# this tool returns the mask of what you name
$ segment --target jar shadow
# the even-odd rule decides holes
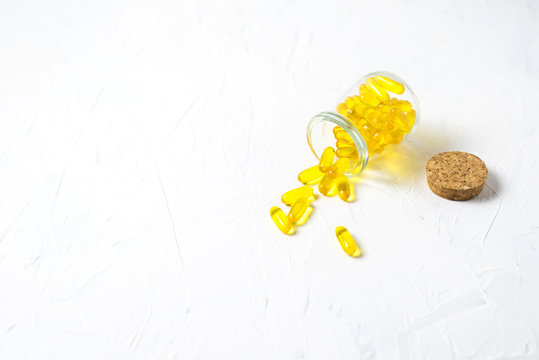
[[[383,153],[370,159],[366,169],[358,176],[351,178],[355,185],[362,182],[370,182],[399,184],[408,183],[413,179],[424,174],[425,165],[429,157],[439,152],[448,151],[452,146],[451,140],[443,129],[421,124],[416,131],[401,143],[386,148]]]

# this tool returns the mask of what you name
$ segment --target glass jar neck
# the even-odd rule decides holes
[[[322,152],[326,146],[331,146],[321,138],[319,139],[314,137],[323,137],[324,135],[315,136],[315,134],[320,134],[327,133],[332,135],[332,129],[336,126],[338,126],[345,130],[355,144],[358,154],[358,159],[352,164],[346,173],[352,175],[356,175],[362,172],[365,168],[369,160],[369,152],[365,140],[353,124],[347,118],[340,114],[333,112],[321,112],[312,118],[309,123],[307,129],[307,140],[310,148],[314,155],[319,159]],[[321,131],[317,131],[317,127],[322,127]]]

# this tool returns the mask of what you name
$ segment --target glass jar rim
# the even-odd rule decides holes
[[[352,123],[346,117],[334,112],[321,112],[313,117],[310,121],[307,127],[307,139],[310,149],[317,159],[321,159],[317,153],[312,142],[312,136],[313,128],[321,123],[328,122],[332,123],[344,129],[353,140],[359,155],[357,162],[346,171],[347,174],[356,175],[362,172],[365,168],[369,159],[369,152],[365,141],[363,137]]]

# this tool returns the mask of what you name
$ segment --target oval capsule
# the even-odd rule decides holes
[[[322,178],[325,174],[320,171],[319,166],[320,165],[316,165],[314,166],[304,170],[298,174],[298,180],[302,183],[307,185],[311,185],[319,183]]]
[[[373,92],[370,91],[368,87],[364,84],[363,83],[360,87],[360,93],[359,97],[361,102],[367,105],[374,106],[378,106],[380,103],[380,101]]]
[[[336,178],[337,192],[338,195],[341,200],[346,201],[349,199],[351,193],[350,184],[348,177],[344,175],[341,175]]]
[[[361,255],[361,249],[357,245],[354,239],[347,229],[342,226],[340,226],[335,229],[336,236],[342,248],[348,256],[357,257]]]
[[[366,85],[369,90],[375,95],[377,99],[383,102],[384,101],[388,101],[390,98],[388,93],[387,90],[377,83],[374,77],[371,77],[366,80]]]
[[[288,218],[291,223],[294,224],[302,218],[309,207],[309,202],[308,198],[301,198],[295,202],[292,206],[288,214]]]
[[[289,233],[291,229],[291,224],[288,217],[279,207],[275,206],[273,206],[270,210],[270,215],[272,219],[275,224],[279,229],[279,230],[285,234]]]
[[[352,158],[357,157],[358,154],[356,148],[354,147],[342,147],[344,148],[339,148],[336,153],[337,157],[342,158]]]
[[[354,141],[346,131],[342,131],[344,132],[339,132],[335,135],[335,139],[338,141],[352,145],[354,144]]]
[[[333,164],[335,156],[335,150],[331,147],[326,147],[323,152],[320,158],[319,166],[319,170],[322,172],[326,173],[329,169],[329,167]]]
[[[381,76],[375,76],[375,79],[378,84],[387,90],[393,93],[398,94],[403,94],[405,90],[404,85],[388,77],[379,75]]]
[[[322,179],[319,184],[318,188],[321,194],[328,196],[328,193],[332,190],[335,185],[335,178],[331,177],[327,173]]]
[[[339,158],[330,168],[328,174],[333,177],[336,177],[343,174],[349,169],[350,165],[351,162],[349,158]]]
[[[308,198],[306,199],[313,197],[314,193],[313,188],[309,186],[302,186],[295,189],[288,191],[282,195],[281,200],[284,204],[288,205],[292,205],[297,201],[302,198]]]

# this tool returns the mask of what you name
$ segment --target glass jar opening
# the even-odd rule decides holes
[[[353,141],[358,153],[357,160],[351,162],[349,169],[344,173],[354,175],[361,173],[367,165],[369,158],[369,153],[365,141],[361,135],[351,122],[343,116],[337,113],[331,112],[322,112],[312,118],[307,127],[307,139],[310,149],[318,160],[326,147],[335,147],[335,139],[333,131],[334,127],[338,126],[345,130],[348,135]]]

